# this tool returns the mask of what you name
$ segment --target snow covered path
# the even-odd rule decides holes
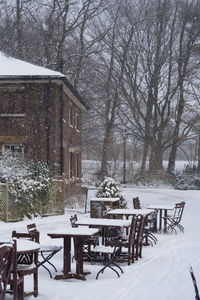
[[[73,298],[73,300],[108,300],[123,300],[127,299],[132,300],[179,300],[190,300],[195,299],[194,291],[188,267],[192,266],[200,289],[200,191],[179,191],[168,188],[128,188],[123,190],[123,193],[128,202],[128,206],[132,208],[132,198],[138,196],[142,203],[143,207],[154,203],[174,203],[185,200],[186,204],[182,223],[185,228],[184,234],[179,231],[177,235],[173,234],[157,234],[158,242],[156,246],[143,247],[143,258],[130,266],[123,264],[124,274],[118,279],[115,273],[109,270],[99,277],[99,281],[94,279],[101,265],[92,265],[88,263],[84,265],[85,270],[91,272],[91,275],[87,276],[87,281],[79,281],[75,279],[57,281],[50,279],[48,273],[42,269],[39,270],[39,289],[40,295],[36,298],[39,300],[64,300]],[[35,222],[41,233],[41,243],[61,244],[63,240],[52,240],[45,234],[56,228],[62,227],[69,224],[69,218],[72,213],[68,211],[64,216],[60,216],[41,218],[37,218],[34,220],[25,220],[21,222],[5,224],[1,221],[1,238],[10,238],[12,230],[25,231],[28,223]],[[58,253],[55,258],[56,265],[60,272],[62,269],[62,253]],[[30,277],[26,282],[26,288],[32,283]],[[75,269],[75,264],[72,264],[72,269]],[[36,299],[31,296],[30,300]]]

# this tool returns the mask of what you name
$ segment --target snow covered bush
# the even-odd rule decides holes
[[[47,198],[46,195],[51,182],[52,176],[50,171],[47,165],[41,162],[27,161],[23,156],[17,155],[11,155],[11,153],[6,152],[6,154],[1,158],[0,163],[0,182],[8,182],[10,197],[13,203],[19,210],[19,214],[23,217],[25,216],[29,218],[34,215],[37,215],[39,211],[39,207],[36,206],[38,198],[41,202],[45,202]]]
[[[200,188],[200,175],[195,168],[192,168],[188,166],[186,166],[186,167],[181,174],[177,174],[175,179],[174,184],[175,189],[184,190],[199,190]]]
[[[116,184],[115,180],[109,177],[108,177],[104,179],[104,180],[100,185],[100,187],[96,195],[99,198],[103,197],[114,198],[119,198],[119,205],[121,208],[125,208],[127,207],[127,203],[123,196],[122,195],[117,184]]]

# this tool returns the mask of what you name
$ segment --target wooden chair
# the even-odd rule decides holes
[[[0,245],[0,300],[4,300],[5,299],[7,284],[8,286],[11,270],[11,269],[13,262],[14,249],[12,244],[4,244]]]
[[[44,245],[40,244],[40,248],[39,253],[41,255],[42,259],[39,259],[38,264],[38,269],[41,265],[44,269],[46,269],[52,279],[52,275],[50,270],[47,266],[47,264],[50,265],[57,273],[57,270],[54,264],[50,261],[54,255],[60,251],[63,247],[62,246],[52,245]],[[27,229],[30,234],[33,233],[38,233],[39,238],[40,236],[40,235],[39,231],[38,231],[35,223],[33,223],[27,225]],[[40,241],[40,238],[39,239]]]
[[[17,254],[17,268],[16,272],[19,277],[23,277],[27,275],[33,275],[33,290],[24,294],[24,296],[34,295],[35,297],[38,296],[38,251],[34,251],[36,252],[32,252],[23,254]],[[39,234],[38,232],[32,233],[18,233],[15,231],[12,232],[12,237],[16,239],[16,245],[17,243],[17,239],[23,238],[26,239],[39,243]]]
[[[167,226],[167,230],[169,230],[173,231],[177,234],[176,228],[177,228],[181,231],[184,232],[184,227],[180,224],[182,217],[185,205],[185,202],[179,202],[181,203],[176,203],[174,211],[174,214],[171,216],[167,216],[162,218],[165,220],[166,220]]]
[[[152,240],[156,245],[157,239],[153,233],[155,231],[157,219],[157,211],[155,210],[154,212],[148,215],[148,218],[146,218],[146,222],[144,230],[143,240],[145,240],[145,244],[147,245],[151,244],[153,246]],[[135,197],[137,198],[133,198],[133,205],[134,209],[142,209],[141,203],[140,202],[139,197]]]
[[[115,240],[111,240],[106,242],[106,245],[114,247],[119,247],[119,249],[116,254],[115,256],[117,257],[117,256],[123,260],[127,260],[128,264],[129,265],[134,262],[135,256],[135,250],[136,244],[135,246],[136,238],[136,234],[138,221],[138,217],[133,216],[131,223],[130,229],[128,235],[129,236],[122,236],[120,232],[120,234]],[[127,252],[125,252],[124,253],[123,248],[127,248]]]
[[[6,294],[14,295],[13,296],[13,300],[24,300],[24,276],[19,277],[18,272],[17,253],[17,241],[15,240],[12,241],[13,251],[13,255],[12,266],[10,274],[8,281],[8,286],[6,290]]]
[[[133,208],[136,209],[141,209],[142,208],[141,205],[139,198],[140,197],[136,197],[134,198],[133,199]]]
[[[139,216],[137,219],[136,233],[135,238],[135,244],[134,242],[135,250],[135,259],[138,260],[138,258],[142,258],[142,249],[143,245],[144,233],[146,221],[146,217],[144,216]]]

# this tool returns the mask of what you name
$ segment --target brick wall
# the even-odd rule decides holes
[[[76,177],[80,177],[81,171],[81,110],[79,106],[72,101],[59,81],[55,82],[41,81],[35,82],[26,82],[20,83],[14,82],[0,84],[0,153],[2,153],[4,145],[15,144],[19,144],[23,145],[25,155],[31,159],[42,160],[46,162],[53,167],[57,175],[61,175],[64,172],[66,178],[70,180],[70,156],[69,152],[71,152],[73,157],[72,180]],[[69,124],[69,110],[70,106],[72,113],[72,124]]]

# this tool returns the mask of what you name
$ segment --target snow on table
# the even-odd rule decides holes
[[[78,236],[90,236],[97,233],[98,231],[98,229],[96,229],[84,227],[80,228],[82,227],[73,228],[71,227],[67,227],[64,229],[59,229],[59,228],[55,230],[48,233],[48,235],[61,235]]]
[[[83,219],[77,220],[75,224],[78,225],[86,225],[91,226],[89,225],[97,226],[114,227],[129,227],[131,225],[131,221],[129,220],[125,220],[109,219],[103,218],[105,219],[97,218],[85,218]]]
[[[29,240],[21,239],[16,239],[17,243],[17,252],[26,252],[35,250],[39,250],[40,248],[40,244]]]
[[[174,205],[172,205],[168,204],[170,205],[165,204],[167,205],[163,204],[151,204],[150,206],[149,204],[147,208],[150,209],[156,209],[169,210],[173,210],[174,209]]]
[[[107,211],[107,215],[127,215],[125,216],[132,215],[147,215],[154,211],[155,210],[145,209],[116,209],[112,210],[108,212]]]
[[[116,202],[120,200],[120,199],[116,197],[116,198],[103,197],[101,198],[90,198],[91,203],[92,201],[103,202]]]

